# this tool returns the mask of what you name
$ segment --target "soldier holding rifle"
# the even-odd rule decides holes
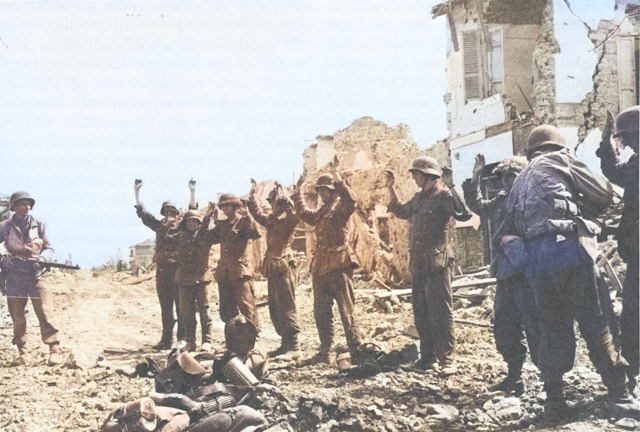
[[[5,281],[2,292],[7,296],[7,303],[13,324],[13,338],[12,343],[18,348],[18,357],[13,361],[12,366],[23,365],[27,338],[26,333],[27,322],[26,317],[26,308],[29,297],[39,323],[42,341],[49,346],[50,355],[49,360],[50,365],[59,362],[59,346],[58,331],[49,320],[50,312],[46,285],[41,278],[41,267],[37,261],[51,256],[53,251],[47,239],[44,224],[33,217],[30,212],[36,201],[26,192],[20,191],[12,194],[9,201],[10,210],[14,212],[13,216],[4,222],[0,231],[0,243],[4,242],[8,255],[2,258],[2,268]]]

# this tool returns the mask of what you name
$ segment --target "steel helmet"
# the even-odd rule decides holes
[[[164,217],[165,213],[165,208],[172,208],[177,211],[178,211],[176,205],[171,201],[167,200],[162,203],[160,212]]]
[[[190,219],[195,219],[199,222],[202,223],[202,218],[200,214],[197,210],[188,210],[185,214],[183,218],[185,222]]]
[[[221,207],[226,204],[228,204],[236,207],[240,207],[242,206],[242,202],[239,198],[232,194],[225,193],[225,194],[220,195],[219,199],[218,206]]]
[[[10,197],[9,202],[9,209],[13,211],[14,210],[14,206],[18,201],[25,200],[30,202],[31,208],[33,208],[35,204],[35,200],[31,197],[29,193],[24,191],[18,191],[13,193]]]
[[[248,320],[246,316],[242,314],[238,314],[226,323],[224,331],[227,350],[241,356],[246,355],[255,345],[257,334],[257,330],[254,324]]]
[[[426,175],[433,175],[438,177],[442,177],[442,170],[439,165],[437,160],[435,158],[428,156],[419,156],[412,161],[412,166],[409,170],[410,172],[417,171],[421,172]]]
[[[556,127],[549,125],[540,125],[532,130],[528,137],[526,151],[527,155],[531,155],[535,149],[539,148],[545,145],[554,145],[562,148],[566,148],[566,142],[560,131]]]
[[[616,117],[615,124],[615,134],[612,136],[615,138],[625,134],[638,134],[639,130],[640,106],[634,106],[623,111]]]
[[[331,190],[335,190],[333,176],[330,174],[328,174],[324,173],[326,174],[321,174],[317,179],[315,187],[317,189],[321,187],[325,187]]]

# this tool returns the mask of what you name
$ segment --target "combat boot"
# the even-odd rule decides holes
[[[610,416],[616,418],[632,418],[640,421],[640,403],[628,390],[625,386],[619,386],[621,387],[609,389],[609,404]]]
[[[524,392],[524,383],[522,379],[521,372],[521,368],[515,367],[510,367],[506,378],[491,388],[492,391],[500,391],[518,396],[522,395]]]
[[[26,352],[25,345],[19,345],[17,346],[18,352],[18,356],[10,363],[10,367],[20,366],[25,365],[24,354],[25,356]]]
[[[330,364],[332,363],[331,354],[331,345],[327,344],[321,344],[319,350],[314,357],[311,358],[311,363],[323,363]]]
[[[291,336],[283,339],[281,344],[279,348],[275,350],[268,353],[268,357],[276,357],[287,353],[293,351],[298,351],[299,347],[298,339],[297,334]]]
[[[562,382],[557,383],[545,383],[544,388],[546,392],[546,400],[544,404],[544,409],[545,419],[550,422],[557,422],[561,420],[566,413],[567,405],[562,389]]]

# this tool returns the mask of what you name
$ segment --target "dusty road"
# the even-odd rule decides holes
[[[356,378],[340,374],[336,366],[304,365],[304,360],[314,354],[318,344],[313,318],[309,285],[301,284],[298,290],[299,317],[303,327],[299,359],[284,358],[272,361],[266,381],[277,386],[290,403],[288,411],[280,414],[298,431],[315,430],[389,431],[438,430],[556,430],[554,426],[566,431],[609,431],[639,428],[635,422],[615,423],[607,418],[604,387],[586,359],[581,344],[575,370],[565,376],[570,407],[565,421],[559,425],[550,425],[542,419],[541,388],[536,368],[529,364],[525,369],[527,392],[519,399],[489,392],[488,388],[504,375],[505,367],[495,350],[490,328],[490,296],[482,305],[458,300],[454,316],[462,323],[456,326],[456,351],[459,374],[443,378],[434,372],[423,373],[397,368],[368,377]],[[160,320],[153,279],[146,280],[121,273],[94,274],[84,270],[76,273],[55,273],[48,276],[56,313],[55,323],[63,333],[63,345],[73,356],[72,364],[47,366],[47,348],[41,343],[34,314],[29,312],[29,341],[25,366],[10,367],[16,353],[11,343],[11,322],[6,311],[6,301],[0,298],[0,432],[18,432],[96,431],[112,410],[153,390],[153,379],[127,376],[147,357],[163,360],[168,352],[156,352],[150,347],[160,339]],[[416,341],[404,331],[413,323],[410,303],[404,299],[394,306],[382,307],[371,293],[377,287],[360,281],[356,290],[358,317],[365,335],[384,352],[404,349]],[[259,307],[262,330],[257,347],[268,352],[280,343],[271,325],[266,307]],[[222,327],[214,301],[215,345],[223,349]],[[336,321],[336,342],[344,342],[340,323]]]

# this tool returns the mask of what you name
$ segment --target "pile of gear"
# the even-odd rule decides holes
[[[154,431],[171,432],[261,432],[294,431],[285,420],[276,421],[271,425],[262,413],[256,409],[263,395],[285,399],[276,387],[259,381],[268,371],[267,356],[257,350],[252,350],[241,358],[230,352],[219,354],[181,352],[174,350],[168,355],[166,368],[160,367],[157,362],[150,358],[136,367],[136,375],[155,378],[155,392],[125,404],[112,412],[101,427],[101,432],[150,432]]]

